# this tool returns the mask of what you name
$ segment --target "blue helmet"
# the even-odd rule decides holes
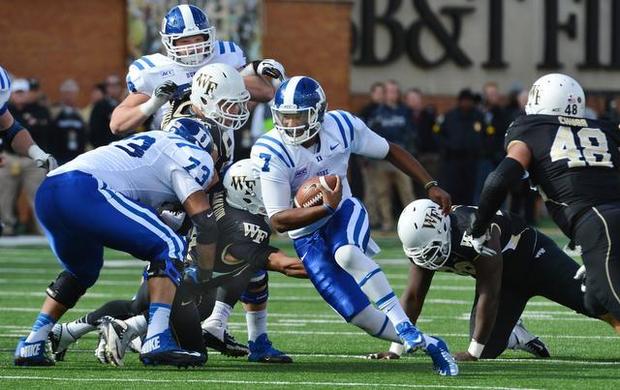
[[[170,122],[163,131],[175,134],[203,149],[209,153],[211,153],[213,149],[213,143],[208,124],[198,120],[190,118],[179,118]]]
[[[293,145],[298,145],[310,139],[316,135],[320,129],[324,116],[327,107],[326,96],[322,88],[318,82],[310,77],[304,76],[295,76],[281,84],[275,94],[274,100],[271,108],[275,127],[280,133],[284,142]]]
[[[183,66],[198,66],[207,62],[214,55],[215,33],[215,27],[210,25],[207,15],[198,7],[192,5],[183,4],[174,7],[164,16],[160,33],[168,57]],[[201,35],[204,37],[204,41],[180,46],[176,46],[175,43],[179,38]]]

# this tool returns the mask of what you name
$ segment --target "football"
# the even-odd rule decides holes
[[[336,188],[337,176],[333,175],[329,175],[325,176],[318,176],[307,179],[306,181],[302,183],[295,196],[294,201],[296,207],[311,207],[319,205],[323,203],[321,188],[322,187],[326,189],[333,190]]]

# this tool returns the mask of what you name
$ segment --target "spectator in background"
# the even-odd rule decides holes
[[[77,101],[79,94],[79,87],[76,81],[72,79],[67,79],[60,85],[60,103],[52,122],[52,152],[55,156],[60,166],[61,165],[71,160],[84,152],[86,143],[86,125],[77,106]]]
[[[483,129],[484,116],[475,106],[475,96],[468,88],[459,92],[457,107],[447,112],[440,126],[439,139],[441,158],[441,173],[442,187],[451,194],[453,204],[472,204],[474,199],[475,181],[477,166],[481,145],[481,138],[480,133]]]
[[[374,181],[376,176],[376,161],[371,159],[356,155],[352,155],[352,160],[348,170],[355,173],[355,166],[362,171],[362,187],[364,203],[368,213],[370,226],[374,228],[381,226],[381,216],[378,204],[378,196]],[[372,121],[376,110],[385,103],[385,87],[383,83],[376,82],[371,85],[369,97],[370,101],[367,105],[363,107],[358,116],[370,128],[375,130],[376,126]],[[349,183],[355,183],[357,180],[350,180]]]
[[[109,75],[105,81],[105,97],[94,105],[89,122],[89,130],[90,128],[89,141],[94,148],[106,145],[118,139],[111,131],[109,125],[112,112],[122,99],[123,95],[123,90],[120,78],[115,75]]]
[[[413,126],[415,130],[416,138],[417,159],[426,169],[433,178],[439,178],[439,146],[437,137],[438,127],[436,124],[436,114],[435,109],[431,106],[425,106],[422,93],[419,89],[413,88],[407,91],[404,99],[406,106],[410,109]],[[421,185],[418,189],[416,185],[416,193],[421,197],[426,197],[426,192]]]
[[[497,166],[504,156],[504,136],[511,119],[507,110],[502,104],[502,97],[499,92],[498,85],[494,82],[488,82],[483,86],[482,107],[482,112],[484,116],[483,130],[480,134],[482,139],[480,158],[479,157],[476,179],[476,188],[474,198],[474,204],[478,203],[479,196],[487,177]]]
[[[29,158],[15,155],[5,146],[4,164],[0,168],[0,219],[5,223],[3,234],[8,235],[14,235],[26,229],[27,218],[19,222],[16,213],[16,204],[20,189],[25,190],[31,207],[34,207],[34,198],[36,191],[45,176],[45,170],[38,168],[36,162]],[[49,138],[50,132],[50,114],[48,109],[39,103],[41,95],[37,83],[31,83],[25,79],[15,79],[12,84],[12,91],[9,109],[15,119],[23,124],[29,131],[34,141],[44,150],[50,150]],[[35,89],[31,91],[31,85]]]
[[[385,104],[380,105],[373,113],[368,120],[374,130],[389,141],[399,145],[415,155],[415,150],[413,141],[415,136],[413,127],[411,111],[401,102],[401,94],[399,86],[395,81],[391,80],[385,83]],[[401,203],[404,207],[414,200],[412,179],[386,161],[374,161],[375,173],[371,185],[375,186],[383,231],[390,231],[394,229],[394,221],[393,188],[396,187]]]
[[[85,122],[89,122],[91,115],[93,109],[96,104],[105,97],[105,83],[98,83],[93,86],[90,93],[88,105],[81,109],[81,115]],[[86,123],[87,127],[88,129],[88,123]]]

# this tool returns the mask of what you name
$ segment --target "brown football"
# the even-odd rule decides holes
[[[337,182],[337,176],[333,175],[328,175],[326,176],[318,176],[310,178],[303,182],[295,195],[294,202],[296,207],[311,207],[323,204],[321,189],[321,185],[327,189],[334,190]]]

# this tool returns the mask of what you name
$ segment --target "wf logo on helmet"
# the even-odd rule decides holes
[[[441,221],[441,217],[438,211],[434,208],[429,208],[426,213],[423,225],[423,227],[434,228],[436,228],[438,223]]]
[[[218,86],[218,84],[212,80],[212,76],[203,73],[199,75],[196,81],[196,82],[200,88],[204,89],[205,94],[210,97],[212,97],[215,90]]]

